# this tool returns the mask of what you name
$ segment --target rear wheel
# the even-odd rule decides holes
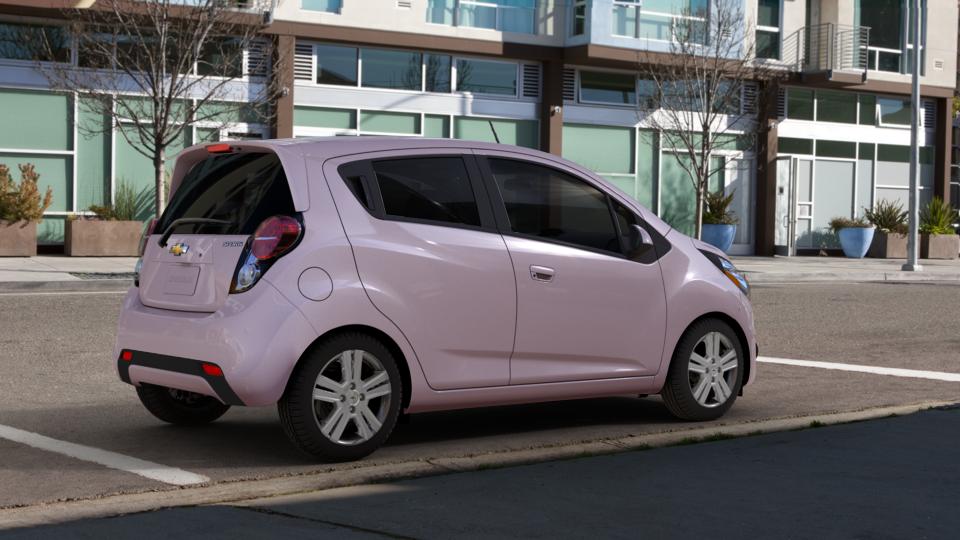
[[[711,420],[721,417],[734,403],[740,390],[744,363],[746,359],[737,335],[727,323],[716,319],[706,319],[693,324],[679,341],[673,357],[665,386],[662,392],[663,400],[670,413],[681,420],[702,421]]]
[[[200,425],[212,422],[222,416],[231,407],[212,397],[186,391],[152,385],[143,384],[136,389],[139,398],[147,410],[157,418],[165,422],[180,425]]]
[[[347,461],[359,459],[373,452],[385,442],[396,425],[402,402],[402,385],[396,361],[386,347],[375,338],[362,334],[345,334],[331,339],[310,353],[292,376],[285,393],[278,406],[279,415],[286,434],[299,449],[310,456],[326,461]]]

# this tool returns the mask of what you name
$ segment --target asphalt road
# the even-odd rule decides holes
[[[132,388],[117,380],[112,355],[114,328],[121,296],[117,294],[0,295],[0,424],[205,475],[215,482],[275,477],[352,467],[348,465],[328,466],[307,461],[288,444],[280,428],[273,408],[235,409],[213,425],[191,429],[171,427],[154,420],[140,405]],[[960,373],[960,335],[956,332],[960,285],[916,284],[810,284],[755,288],[754,295],[762,355]],[[644,399],[614,398],[417,415],[395,432],[388,445],[364,463],[390,463],[548,446],[697,427],[673,422],[656,396]],[[960,383],[767,364],[762,364],[757,380],[724,419],[709,426],[939,400],[960,400]],[[0,439],[0,508],[119,493],[172,489],[160,482]]]
[[[141,540],[189,537],[224,539],[273,537],[298,538],[732,538],[892,538],[955,538],[960,522],[955,506],[960,486],[960,462],[955,458],[960,441],[960,409],[927,411],[910,416],[660,449],[352,487],[223,505],[171,509],[107,519],[92,519],[0,534],[4,538],[134,538]]]

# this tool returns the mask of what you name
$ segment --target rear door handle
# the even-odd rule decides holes
[[[532,279],[536,281],[546,282],[550,282],[553,280],[555,273],[555,269],[549,267],[534,265],[530,265],[530,274]]]

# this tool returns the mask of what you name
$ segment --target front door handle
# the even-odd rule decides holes
[[[534,265],[530,265],[530,274],[532,279],[536,281],[546,282],[550,282],[553,280],[555,273],[555,269],[549,267]]]

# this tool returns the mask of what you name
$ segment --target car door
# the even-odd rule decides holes
[[[474,156],[459,150],[438,150],[429,154],[413,151],[398,151],[349,162],[337,167],[325,166],[326,175],[340,175],[337,200],[344,226],[353,249],[361,282],[374,305],[397,326],[411,343],[430,387],[441,390],[507,385],[515,330],[516,290],[514,274],[504,240],[496,228],[486,191],[482,186]]]
[[[559,163],[524,160],[505,154],[486,154],[481,160],[498,222],[512,260],[517,282],[517,335],[511,362],[511,385],[654,375],[659,369],[665,331],[666,310],[664,288],[654,245],[646,244],[646,251],[624,255],[632,224],[644,225],[636,214],[577,173]]]

